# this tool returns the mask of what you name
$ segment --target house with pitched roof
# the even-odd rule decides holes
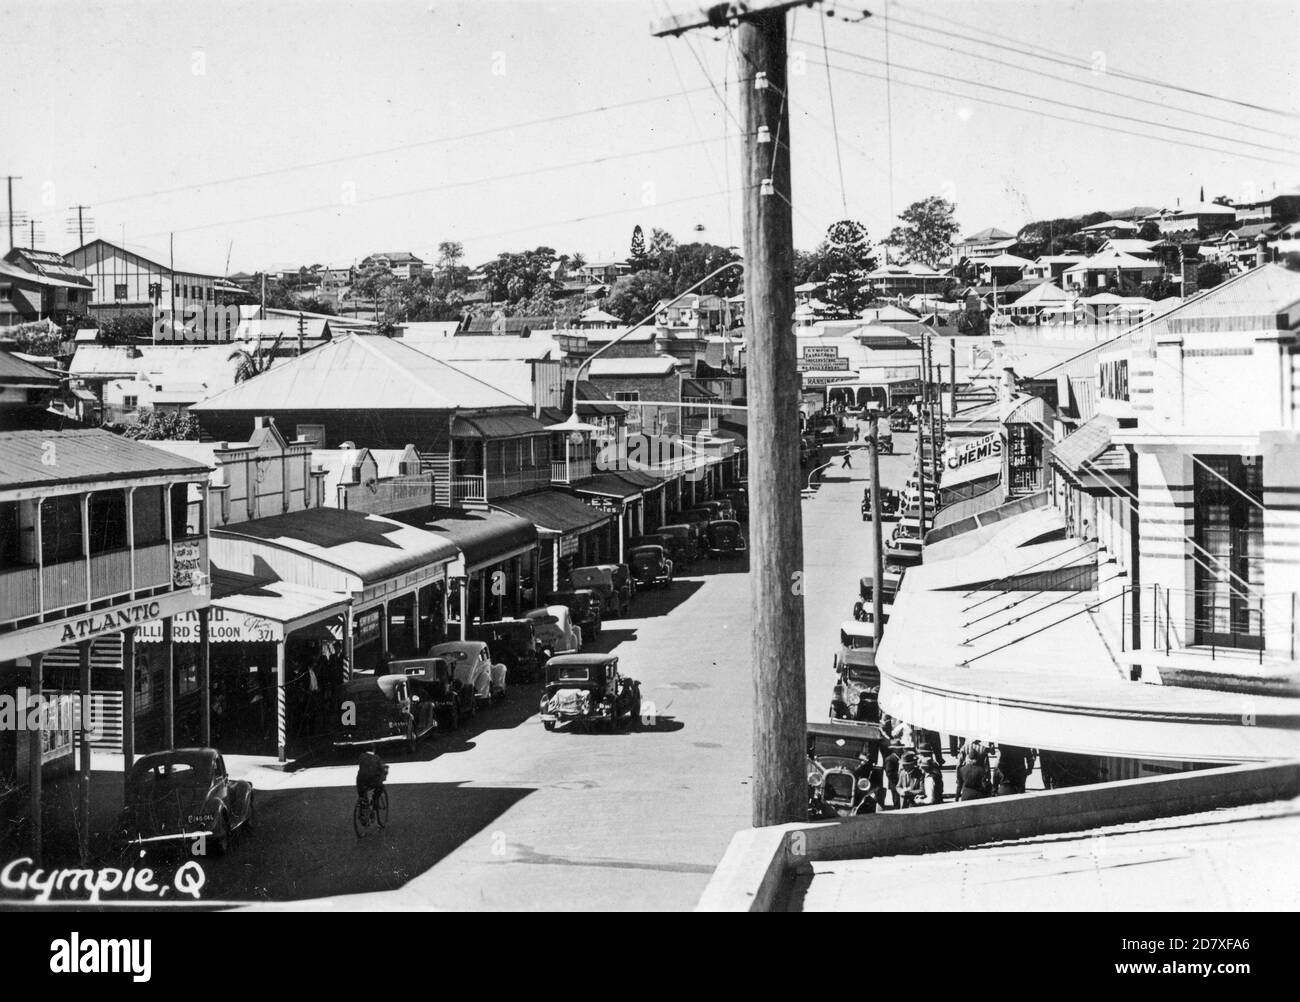
[[[74,265],[61,255],[50,251],[13,247],[0,261],[0,328],[49,318],[61,323],[67,316],[85,313],[89,305],[92,283]]]

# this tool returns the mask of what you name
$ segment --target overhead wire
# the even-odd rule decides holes
[[[1011,39],[1004,35],[996,35],[984,29],[937,14],[928,9],[907,8],[923,15],[962,28],[961,34],[914,22],[902,21],[900,23],[939,35],[1003,50],[1011,53],[1065,65],[1091,73],[1094,68],[1078,58],[1038,44]],[[1276,108],[1157,79],[1107,67],[1106,74],[1122,79],[1205,99],[1222,102],[1247,109],[1292,119],[1300,119],[1300,114],[1292,110]],[[1000,41],[985,41],[970,37],[972,33],[995,37]],[[1007,45],[1007,41],[1017,41],[1019,45]]]

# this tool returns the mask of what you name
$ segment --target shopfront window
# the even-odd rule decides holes
[[[1262,457],[1196,456],[1194,487],[1196,560],[1195,633],[1197,643],[1256,649],[1263,647],[1263,554]]]

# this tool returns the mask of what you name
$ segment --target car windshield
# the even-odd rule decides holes
[[[585,666],[564,666],[555,670],[554,677],[556,681],[590,681],[592,678],[592,673],[590,668]]]
[[[658,553],[654,551],[640,551],[632,554],[631,559],[634,567],[656,567],[660,559]]]

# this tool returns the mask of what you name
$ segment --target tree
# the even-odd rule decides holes
[[[275,353],[281,342],[283,335],[277,337],[268,350],[263,350],[260,338],[256,341],[251,349],[239,348],[229,354],[226,360],[236,362],[235,381],[237,383],[251,379],[269,369],[273,361]]]
[[[854,220],[842,220],[832,224],[827,230],[826,237],[818,251],[824,262],[826,287],[825,301],[834,311],[843,316],[858,316],[873,298],[866,286],[866,276],[876,265],[869,236],[864,225]]]
[[[440,271],[447,271],[460,265],[464,257],[463,243],[456,241],[443,241],[438,244],[438,260],[437,264]]]
[[[646,251],[646,244],[642,228],[639,224],[634,227],[631,239],[629,257],[629,263],[634,271],[642,270],[650,265],[650,261]]]
[[[159,411],[155,409],[142,409],[132,423],[120,427],[120,434],[129,439],[142,440],[196,440],[199,436],[199,427],[197,419],[187,411]]]
[[[740,260],[732,249],[706,243],[691,243],[682,245],[675,245],[664,253],[659,262],[658,271],[668,276],[672,280],[674,294],[683,292],[700,281],[707,275],[727,263]],[[739,292],[743,285],[743,273],[741,269],[730,269],[697,290],[702,294],[730,296]]]
[[[145,314],[124,314],[104,320],[100,325],[99,342],[109,345],[128,344],[138,340],[152,340],[154,325],[153,319]],[[178,310],[178,323],[181,318]]]
[[[1196,282],[1198,289],[1204,290],[1212,288],[1222,283],[1227,275],[1223,265],[1216,262],[1207,262],[1199,265],[1196,274]]]
[[[552,266],[558,261],[554,248],[542,246],[529,251],[500,253],[496,259],[484,265],[485,288],[491,301],[515,304],[530,298],[541,288],[553,289]]]
[[[664,257],[678,246],[672,234],[665,230],[656,227],[652,229],[651,237],[647,251],[648,255],[657,269],[661,270]]]
[[[673,280],[660,271],[646,270],[624,276],[616,282],[606,302],[606,309],[626,322],[634,323],[642,319],[652,312],[659,301],[673,296]]]
[[[1159,241],[1161,238],[1159,227],[1156,221],[1152,220],[1148,220],[1142,224],[1137,234],[1137,238],[1148,241]]]
[[[1300,252],[1293,251],[1285,255],[1281,262],[1287,269],[1295,271],[1300,271]]]
[[[907,260],[921,263],[934,267],[951,254],[952,244],[960,229],[954,218],[956,205],[938,196],[931,196],[910,204],[898,217],[905,224],[891,231],[889,244],[901,247]]]

